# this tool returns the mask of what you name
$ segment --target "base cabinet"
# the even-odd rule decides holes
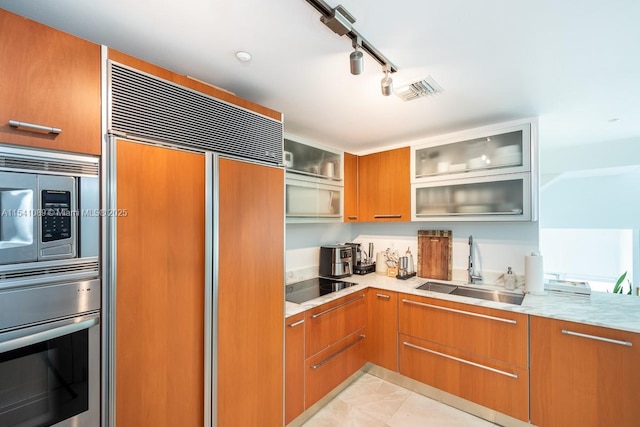
[[[540,317],[531,316],[531,421],[534,425],[544,427],[637,426],[640,419],[640,406],[637,401],[640,390],[640,371],[637,364],[640,359],[640,334]]]
[[[528,319],[527,315],[418,296],[399,294],[399,372],[409,377],[526,422],[529,420]]]
[[[304,411],[304,390],[305,386],[304,379],[305,361],[304,353],[305,317],[304,312],[296,315],[288,317],[285,322],[285,425],[287,425]]]
[[[368,332],[367,346],[368,360],[377,365],[395,372],[398,370],[398,296],[397,292],[386,291],[371,288],[368,292],[367,316],[368,320],[367,324]]]

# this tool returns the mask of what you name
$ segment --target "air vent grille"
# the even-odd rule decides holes
[[[78,263],[62,265],[50,266],[39,268],[32,268],[21,270],[15,270],[3,272],[0,272],[0,280],[6,280],[25,279],[49,276],[56,276],[83,273],[88,273],[95,272],[96,276],[99,274],[99,261],[89,261],[91,262]]]
[[[421,80],[402,86],[396,90],[396,95],[406,101],[414,100],[418,98],[437,94],[443,92],[443,88],[430,76],[429,76]]]
[[[203,149],[282,165],[283,145],[283,129],[282,122],[213,98],[209,96],[114,63],[110,63],[110,85],[111,105],[109,119],[110,131],[117,133],[122,133],[128,136],[170,143],[186,147]]]
[[[99,167],[98,163],[76,163],[50,160],[46,159],[31,159],[16,157],[5,155],[0,155],[0,168],[5,169],[28,171],[33,171],[57,174],[72,175],[86,175],[97,176],[99,171]]]

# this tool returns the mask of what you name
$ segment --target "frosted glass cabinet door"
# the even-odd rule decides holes
[[[284,143],[284,162],[287,169],[287,173],[292,173],[300,175],[300,179],[304,179],[304,177],[317,178],[323,180],[337,181],[335,185],[341,185],[342,177],[342,154],[290,140],[285,138]]]
[[[452,183],[413,184],[412,210],[414,221],[435,221],[439,220],[454,221],[531,221],[531,199],[530,178],[528,173],[522,173],[463,180],[457,180]]]
[[[421,147],[417,147],[414,151],[414,180],[424,180],[462,178],[491,174],[524,172],[530,170],[530,160],[531,134],[530,123],[513,126],[462,140],[446,140]]]
[[[338,222],[342,221],[343,191],[342,187],[333,186],[289,179],[286,179],[286,214],[287,222]]]

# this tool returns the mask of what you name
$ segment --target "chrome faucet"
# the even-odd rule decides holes
[[[468,269],[468,284],[475,284],[476,280],[482,280],[482,275],[476,275],[474,270],[473,263],[473,238],[470,234],[468,242],[469,246]]]

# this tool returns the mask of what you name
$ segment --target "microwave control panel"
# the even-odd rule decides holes
[[[73,215],[71,203],[71,191],[49,190],[42,190],[41,196],[42,198],[42,214],[41,218],[42,234],[41,238],[42,242],[46,242],[66,239],[71,237],[71,215]]]

